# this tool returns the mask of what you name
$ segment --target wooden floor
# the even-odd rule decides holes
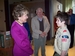
[[[53,56],[54,50],[52,44],[51,46],[51,41],[47,41],[46,50],[46,56]],[[69,49],[69,53],[68,51],[69,56],[75,56],[75,45],[73,48]],[[39,56],[41,56],[41,52],[39,48]],[[34,45],[33,48],[34,50]],[[32,55],[34,56],[34,54]]]

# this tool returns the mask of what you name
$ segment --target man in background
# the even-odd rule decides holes
[[[37,8],[36,11],[36,16],[32,18],[31,22],[32,32],[33,32],[32,35],[34,43],[34,56],[38,56],[38,52],[40,47],[41,47],[41,54],[42,56],[46,56],[45,51],[45,47],[47,34],[49,32],[50,26],[49,22],[47,17],[43,15],[43,9],[41,8]]]
[[[75,20],[75,14],[73,14],[73,10],[71,9],[70,8],[68,12],[69,18],[69,23],[68,27],[67,25],[69,32],[70,30],[71,38],[70,48],[72,48],[74,43],[74,32]]]

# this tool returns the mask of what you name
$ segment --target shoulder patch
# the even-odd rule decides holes
[[[67,41],[69,37],[68,35],[63,35],[62,38],[62,42],[67,42]]]
[[[68,40],[69,36],[67,35],[63,35],[62,38],[67,38]]]
[[[67,32],[67,30],[62,31],[65,32]]]

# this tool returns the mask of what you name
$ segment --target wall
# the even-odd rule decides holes
[[[9,0],[9,4],[11,4],[15,2],[27,1],[31,1],[29,0]]]
[[[0,30],[1,30],[5,31],[6,29],[5,19],[5,15],[4,4],[4,0],[0,0],[0,5],[1,3],[0,8]]]
[[[67,12],[71,7],[72,9],[72,0],[65,0],[65,12]]]
[[[50,28],[51,31],[50,30],[51,34],[52,36],[50,37],[54,37],[54,17],[56,14],[58,10],[62,11],[62,9],[59,9],[58,6],[62,4],[56,0],[51,0],[50,3],[50,21],[51,25],[50,23],[51,26],[51,30]],[[62,8],[63,8],[63,7],[62,6]]]
[[[9,4],[11,4],[15,2],[19,2],[23,1],[27,2],[32,1],[45,1],[43,0],[9,0]]]

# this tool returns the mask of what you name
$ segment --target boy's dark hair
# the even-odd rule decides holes
[[[16,6],[15,6],[13,11],[12,14],[13,15],[15,20],[18,20],[18,17],[21,17],[23,14],[23,12],[27,12],[28,14],[28,10],[24,5],[20,4]]]
[[[57,10],[57,14],[60,13],[61,13],[60,9],[58,12]]]
[[[69,16],[66,12],[61,12],[62,13],[58,13],[56,16],[56,18],[59,18],[61,22],[64,21],[65,21],[66,26],[68,24]]]

